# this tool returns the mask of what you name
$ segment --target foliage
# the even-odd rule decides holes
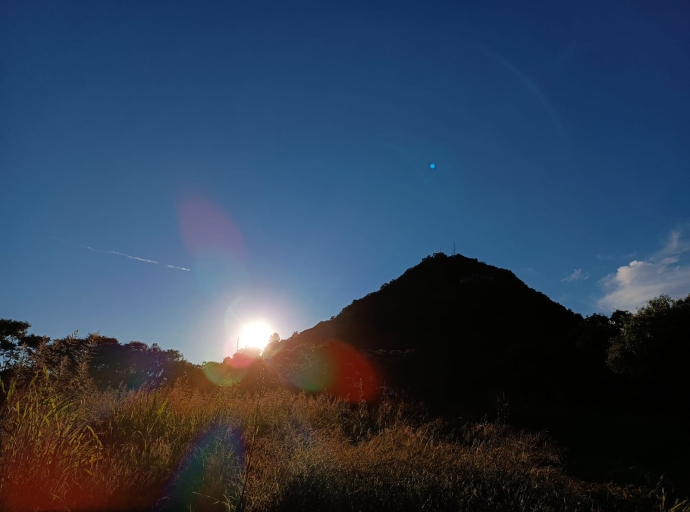
[[[28,330],[32,326],[27,322],[4,319],[0,319],[0,371],[4,371],[18,363],[23,353],[27,351],[32,351],[43,342],[47,342],[47,338],[28,334]],[[26,349],[23,352],[22,348]]]
[[[145,386],[158,386],[180,379],[184,379],[203,387],[206,383],[201,370],[198,366],[188,362],[179,351],[171,349],[164,350],[155,343],[150,346],[136,340],[122,345],[117,339],[94,333],[84,337],[79,337],[77,332],[63,338],[51,340],[46,337],[27,334],[30,323],[2,319],[0,323],[0,352],[3,362],[0,374],[6,379],[13,377],[23,378],[16,374],[29,368],[44,367],[52,373],[58,372],[75,375],[81,367],[88,368],[89,375],[94,385],[100,389],[122,386],[130,388]]]
[[[607,365],[616,373],[668,383],[672,385],[682,385],[687,390],[687,363],[690,358],[690,295],[683,299],[674,300],[663,295],[650,301],[636,312],[624,318],[621,325],[620,334],[613,338],[608,353]]]
[[[91,375],[96,385],[101,389],[123,385],[129,388],[136,388],[145,385],[159,386],[165,383],[172,382],[180,378],[194,379],[198,380],[201,376],[200,371],[196,366],[186,361],[179,351],[171,349],[163,350],[156,344],[149,346],[136,340],[122,345],[117,339],[97,336],[92,339],[92,350],[89,367]]]
[[[579,335],[577,341],[577,347],[601,363],[605,362],[612,338],[620,334],[622,323],[630,314],[629,312],[617,310],[609,317],[603,314],[595,313],[585,318],[579,328]]]

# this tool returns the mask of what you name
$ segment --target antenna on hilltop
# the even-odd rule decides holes
[[[454,256],[457,254],[456,249],[456,245],[455,241],[453,241],[453,245],[452,254]]]

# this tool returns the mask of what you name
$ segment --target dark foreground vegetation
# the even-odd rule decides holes
[[[276,336],[261,356],[246,350],[220,363],[190,364],[179,352],[137,342],[124,343],[96,334],[52,340],[28,334],[29,323],[0,319],[0,510],[181,510],[350,510],[462,510],[473,511],[632,510],[690,511],[688,477],[688,371],[690,328],[690,301],[659,297],[634,314],[621,311],[582,318],[524,285],[512,273],[460,256],[436,255],[317,327],[282,341]]]
[[[57,372],[41,371],[23,376],[30,381],[4,390],[1,494],[3,510],[394,510],[686,510],[690,508],[665,506],[663,489],[584,482],[566,475],[561,450],[544,434],[519,432],[507,426],[488,423],[466,423],[452,426],[426,418],[400,403],[383,400],[377,405],[273,389],[245,395],[233,387],[219,387],[205,393],[182,383],[157,389],[100,391]]]

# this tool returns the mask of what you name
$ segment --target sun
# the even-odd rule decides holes
[[[266,346],[272,333],[271,329],[265,322],[254,322],[244,326],[240,334],[239,343],[240,348],[256,348],[263,350]]]

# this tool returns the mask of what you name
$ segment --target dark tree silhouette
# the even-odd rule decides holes
[[[585,318],[580,326],[576,346],[601,364],[605,364],[607,357],[607,352],[614,337],[619,335],[624,321],[630,316],[630,312],[617,310],[609,317],[603,314],[595,313]]]
[[[20,356],[22,347],[24,347],[30,352],[36,349],[40,344],[49,340],[48,338],[27,334],[31,326],[28,322],[5,319],[0,319],[0,371],[6,370],[16,363]]]
[[[620,333],[612,338],[608,353],[607,364],[615,373],[648,380],[652,382],[669,384],[687,389],[687,379],[690,357],[690,295],[683,299],[674,300],[665,294],[650,301],[635,313],[620,317]]]
[[[180,378],[185,378],[197,380],[200,374],[200,368],[186,361],[180,352],[172,349],[164,350],[155,343],[150,346],[138,341],[134,341],[124,344],[119,343],[117,339],[99,336],[93,339],[91,360],[89,366],[91,377],[99,388],[115,387],[122,385],[131,388],[135,388],[145,385],[157,386],[168,383]]]

